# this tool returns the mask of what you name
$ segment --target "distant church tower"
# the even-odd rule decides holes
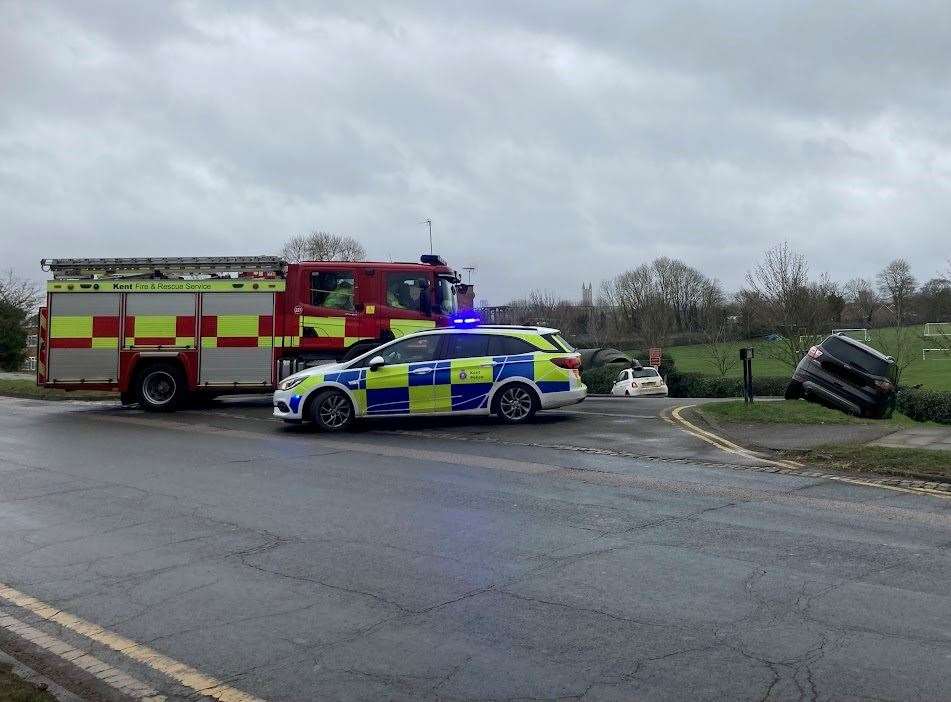
[[[581,302],[582,306],[587,307],[593,307],[593,297],[592,284],[590,283],[586,284],[582,283],[582,298]]]

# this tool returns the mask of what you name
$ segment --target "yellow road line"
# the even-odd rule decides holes
[[[790,460],[773,460],[731,442],[726,439],[699,427],[687,420],[681,415],[681,411],[697,406],[693,404],[675,407],[670,411],[671,423],[678,425],[680,429],[728,453],[739,455],[759,461],[765,464],[792,470],[802,470],[808,468],[805,464]],[[884,484],[874,481],[822,473],[822,478],[844,483],[871,487],[913,494],[927,494],[951,500],[951,494],[942,491],[921,487],[906,487]]]
[[[204,674],[151,648],[109,631],[88,621],[70,614],[30,596],[0,582],[0,598],[5,600],[44,619],[58,624],[68,630],[105,646],[174,680],[199,694],[224,702],[264,702],[258,698],[229,686],[219,679]]]
[[[81,650],[77,649],[62,641],[30,626],[10,615],[0,615],[0,628],[5,629],[81,669],[123,694],[143,702],[164,702],[166,698],[148,685]]]
[[[731,442],[699,427],[682,417],[681,412],[696,405],[677,406],[671,410],[671,417],[679,424],[681,429],[710,444],[728,453],[738,455],[770,465],[786,468],[795,468],[790,462],[773,460]]]

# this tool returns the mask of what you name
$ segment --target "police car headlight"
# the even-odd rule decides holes
[[[284,391],[289,390],[295,387],[301,383],[306,379],[306,376],[299,377],[291,377],[284,380],[279,383],[278,388],[279,390]]]

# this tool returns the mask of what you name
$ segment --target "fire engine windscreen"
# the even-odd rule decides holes
[[[453,315],[457,310],[457,301],[454,287],[450,281],[444,278],[438,278],[436,292],[438,312],[444,315]]]

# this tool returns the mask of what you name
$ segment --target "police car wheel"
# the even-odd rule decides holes
[[[321,393],[314,401],[312,405],[312,418],[314,423],[320,430],[328,432],[336,432],[345,430],[353,421],[354,413],[353,407],[348,397],[343,393],[337,390],[329,390]]]
[[[493,403],[494,407],[493,413],[506,423],[516,424],[528,421],[537,411],[539,403],[536,395],[528,386],[518,383],[512,383],[504,387],[496,396]]]

